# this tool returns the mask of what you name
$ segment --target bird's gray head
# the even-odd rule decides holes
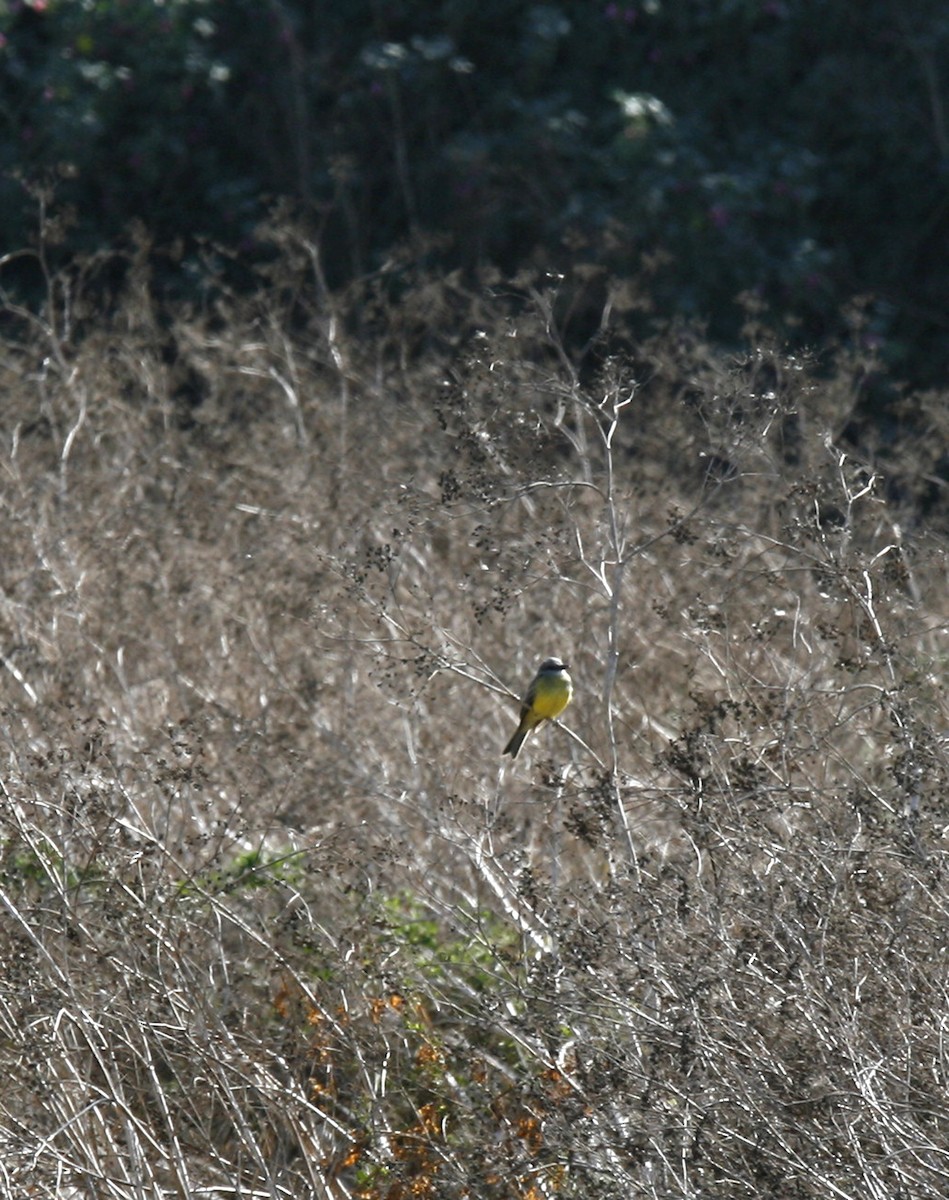
[[[543,661],[539,669],[539,673],[566,671],[567,665],[558,658],[552,657]]]

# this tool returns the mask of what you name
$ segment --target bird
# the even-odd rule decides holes
[[[519,725],[502,753],[516,757],[527,735],[544,720],[553,720],[562,713],[571,700],[573,688],[566,664],[556,657],[549,657],[542,662],[522,701]]]

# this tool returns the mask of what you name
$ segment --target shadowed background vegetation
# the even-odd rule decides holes
[[[709,320],[715,337],[739,340],[742,292],[767,305],[782,335],[810,345],[840,332],[840,308],[854,296],[871,296],[866,333],[901,380],[941,381],[947,356],[947,68],[949,23],[942,0],[870,0],[857,6],[833,0],[691,0],[687,3],[532,4],[507,0],[325,4],[295,0],[167,0],[163,2],[13,0],[0,15],[0,115],[5,127],[0,167],[34,180],[58,177],[61,200],[75,206],[79,224],[70,243],[96,249],[142,218],[161,244],[178,243],[186,260],[167,278],[168,287],[194,286],[194,238],[240,247],[244,263],[264,251],[254,231],[276,196],[291,197],[320,227],[329,278],[335,284],[379,266],[399,243],[435,232],[442,267],[496,265],[508,272],[530,263],[559,271],[583,261],[625,275],[650,270],[649,310]],[[0,240],[13,250],[35,232],[35,211],[9,173],[0,189]]]
[[[947,831],[945,390],[900,384],[893,372],[899,306],[829,288],[820,346],[798,344],[803,312],[768,282],[746,288],[745,264],[784,252],[747,226],[748,260],[714,248],[715,217],[675,226],[643,200],[641,243],[589,218],[622,146],[647,159],[612,195],[680,159],[683,112],[655,81],[695,88],[731,43],[712,34],[743,29],[747,46],[796,45],[811,5],[624,7],[441,6],[444,30],[418,24],[411,5],[367,9],[364,25],[296,5],[47,5],[10,7],[5,47],[24,87],[56,69],[47,116],[91,98],[131,125],[112,140],[77,122],[57,189],[23,188],[36,236],[3,264],[0,431],[4,548],[0,618],[0,1068],[0,1193],[14,1197],[454,1198],[941,1197],[946,1194]],[[897,51],[876,89],[885,110],[901,61],[908,93],[891,111],[939,113],[907,63],[936,63],[940,46],[880,4],[858,31],[827,5],[824,45],[875,53],[885,26]],[[462,92],[497,199],[479,213],[431,185],[452,156],[418,146],[462,110],[437,103],[439,81]],[[569,660],[577,693],[561,724],[536,733],[514,765],[499,765],[525,683],[548,652]],[[81,200],[113,181],[97,164],[135,144],[135,87],[149,66],[155,148],[140,211]],[[176,127],[164,108],[187,70],[208,114],[246,105],[181,175],[161,188]],[[595,84],[590,63],[607,63],[596,84],[639,95],[613,104],[614,148],[550,121],[549,92]],[[360,131],[359,151],[320,181],[319,141]],[[269,129],[271,155],[295,204],[258,200]],[[239,160],[250,184],[215,206],[201,190]],[[698,318],[716,287],[729,291],[728,344]],[[524,124],[491,123],[484,72],[498,70],[492,101]],[[694,238],[692,255],[649,240],[660,229]],[[693,75],[662,57],[691,38]],[[632,52],[651,89],[619,78]],[[372,134],[358,104],[389,114]],[[557,184],[568,136],[578,160]]]

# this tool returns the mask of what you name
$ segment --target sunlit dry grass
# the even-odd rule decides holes
[[[251,300],[219,291],[205,311],[157,312],[139,263],[117,303],[77,315],[57,288],[42,322],[11,311],[3,353],[2,838],[2,1178],[12,1196],[188,1196],[936,1196],[945,1194],[945,906],[945,508],[918,515],[905,451],[896,478],[846,442],[847,422],[867,366],[846,348],[820,369],[760,340],[746,359],[724,360],[694,331],[660,330],[647,345],[624,346],[621,322],[583,355],[560,340],[549,294],[426,279],[369,281],[332,297],[303,241]],[[540,730],[515,764],[500,765],[522,686],[549,652],[569,660],[577,694],[561,725]]]

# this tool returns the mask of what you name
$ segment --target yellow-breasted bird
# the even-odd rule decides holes
[[[567,664],[552,656],[542,662],[522,701],[519,725],[502,753],[515,758],[528,734],[543,721],[555,719],[564,711],[572,696],[572,682],[567,670]]]

